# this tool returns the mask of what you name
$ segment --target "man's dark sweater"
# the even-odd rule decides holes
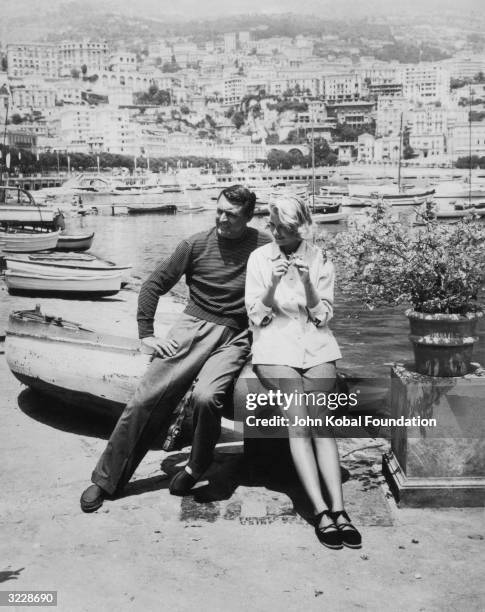
[[[161,262],[143,285],[139,293],[137,319],[140,339],[154,334],[153,321],[160,296],[168,292],[184,274],[189,290],[189,301],[184,312],[200,319],[238,329],[247,328],[247,317],[244,302],[244,296],[247,261],[251,252],[271,241],[269,236],[249,227],[240,239],[227,239],[218,235],[216,228],[196,234],[180,242],[171,256]]]

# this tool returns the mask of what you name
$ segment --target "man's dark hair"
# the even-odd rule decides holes
[[[256,194],[243,186],[243,185],[238,184],[232,185],[222,190],[218,198],[218,202],[222,195],[232,204],[241,206],[246,217],[250,219],[253,217],[256,200]]]

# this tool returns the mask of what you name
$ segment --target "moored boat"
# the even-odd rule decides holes
[[[10,294],[15,295],[48,296],[54,296],[78,298],[94,298],[110,296],[118,293],[121,287],[122,277],[121,271],[116,271],[109,274],[98,274],[94,272],[89,275],[78,274],[72,271],[63,275],[54,275],[12,271],[7,269],[5,273],[5,283]]]
[[[312,217],[313,222],[317,224],[330,223],[337,223],[344,220],[348,217],[348,213],[342,212],[337,212],[333,213],[321,213],[313,214]]]
[[[265,216],[269,215],[269,207],[266,205],[259,205],[257,203],[254,209],[253,216],[257,217],[260,216]]]
[[[0,225],[7,227],[27,225],[49,228],[53,228],[56,224],[59,214],[59,209],[56,207],[50,207],[35,201],[31,193],[19,187],[0,186]]]
[[[449,219],[462,218],[470,216],[474,211],[474,209],[470,209],[458,210],[449,208],[451,209],[438,209],[434,211],[435,218],[440,219]]]
[[[327,214],[338,213],[340,208],[340,203],[330,203],[318,202],[316,199],[314,204],[312,203],[312,199],[310,198],[309,206],[312,213],[317,214]]]
[[[89,249],[92,245],[94,237],[94,232],[87,234],[81,234],[77,235],[73,234],[69,234],[64,231],[60,233],[56,248],[56,250],[61,251],[85,251]]]
[[[349,185],[349,196],[353,198],[378,200],[381,199],[395,206],[400,205],[420,205],[435,194],[435,189],[419,189],[415,188],[406,190],[399,189],[398,185]]]
[[[149,214],[158,213],[173,214],[177,212],[177,206],[173,204],[159,205],[145,205],[141,204],[136,206],[127,206],[127,210],[128,214]]]

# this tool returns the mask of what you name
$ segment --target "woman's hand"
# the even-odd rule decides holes
[[[166,339],[158,338],[154,336],[149,336],[151,337],[146,337],[141,340],[142,347],[150,349],[150,353],[151,352],[160,356],[161,358],[174,356],[176,353],[178,348],[178,344],[175,340],[171,339]]]
[[[285,275],[287,271],[289,266],[289,262],[281,257],[273,262],[272,268],[271,283],[273,287],[277,286],[281,280],[281,278]]]
[[[299,274],[303,284],[306,285],[310,284],[309,265],[299,257],[295,257],[292,261],[293,264],[296,268]]]

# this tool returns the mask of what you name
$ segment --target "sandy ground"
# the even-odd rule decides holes
[[[0,590],[58,590],[58,609],[63,611],[257,610],[383,610],[437,612],[483,610],[485,595],[483,579],[484,519],[483,509],[398,509],[392,501],[379,473],[381,453],[388,447],[386,441],[370,439],[342,440],[340,446],[344,466],[350,471],[350,478],[343,486],[349,512],[362,531],[365,543],[361,550],[330,551],[319,544],[310,525],[304,520],[306,503],[297,484],[287,479],[242,474],[240,445],[225,447],[219,451],[214,474],[220,485],[211,496],[206,493],[182,499],[170,496],[167,489],[169,475],[187,456],[183,451],[168,456],[161,451],[150,451],[123,498],[106,502],[102,509],[91,515],[81,513],[78,498],[89,481],[91,472],[113,424],[113,420],[67,410],[41,400],[14,379],[0,353],[1,422],[1,489]],[[42,299],[43,310],[105,330],[135,336],[135,294],[125,291],[118,298],[97,303]],[[10,308],[28,308],[41,300],[14,298],[0,294],[0,328]],[[161,300],[159,321],[168,325],[182,307]]]

